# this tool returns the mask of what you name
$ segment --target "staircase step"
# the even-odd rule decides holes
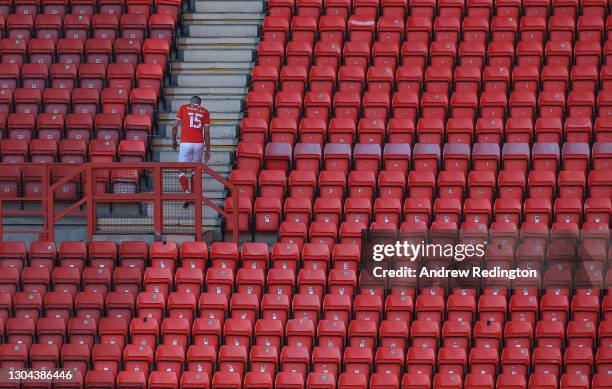
[[[229,12],[246,13],[263,13],[265,8],[263,1],[242,1],[238,0],[226,1],[220,1],[216,0],[212,1],[200,0],[195,3],[195,8],[196,12],[207,13]]]
[[[214,23],[210,21],[202,20],[202,24],[193,24],[185,26],[185,29],[190,36],[197,37],[257,37],[259,30],[259,22],[239,24],[234,23],[236,20],[219,20]]]
[[[186,13],[183,17],[183,22],[189,25],[221,23],[225,24],[228,22],[239,22],[239,24],[249,24],[260,25],[263,19],[262,14],[256,12],[240,11],[236,11],[234,12],[206,12]]]
[[[179,37],[178,42],[179,50],[184,48],[189,50],[196,49],[200,47],[238,47],[242,46],[247,47],[256,47],[260,39],[256,37],[187,37]]]
[[[242,97],[248,92],[248,88],[230,87],[222,87],[224,88],[216,87],[193,88],[187,87],[171,87],[164,90],[166,98],[171,98],[188,99],[195,95],[200,96],[204,95],[211,96],[220,96],[233,95]]]
[[[208,61],[204,62],[196,63],[183,62],[173,63],[171,66],[171,71],[173,74],[180,71],[187,72],[208,72],[217,74],[221,74],[225,73],[232,74],[238,73],[248,75],[250,74],[253,64],[249,62],[225,62]]]
[[[231,95],[221,96],[216,96],[204,95],[202,98],[202,105],[212,112],[241,112],[243,105],[242,96]],[[173,111],[177,111],[181,105],[189,103],[189,99],[185,97],[180,99],[172,99],[169,108]]]
[[[222,62],[251,62],[254,58],[254,49],[249,47],[244,48],[243,46],[228,48],[224,48],[211,46],[211,47],[200,48],[191,50],[186,50],[182,52],[183,60],[187,62],[200,63],[207,60]]]
[[[248,85],[248,78],[246,74],[237,73],[231,74],[226,73],[222,74],[217,74],[205,71],[197,72],[188,73],[180,72],[172,76],[176,81],[177,86],[213,87],[234,87],[243,88]]]

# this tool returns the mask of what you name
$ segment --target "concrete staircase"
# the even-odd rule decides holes
[[[228,177],[234,158],[234,152],[238,139],[238,130],[243,113],[244,102],[249,86],[249,77],[255,58],[259,29],[264,17],[264,0],[246,0],[233,1],[211,0],[195,0],[193,11],[185,13],[183,17],[183,36],[178,37],[178,60],[171,64],[170,85],[165,88],[165,111],[160,113],[158,123],[159,133],[153,144],[153,159],[160,161],[176,161],[177,153],[171,149],[171,126],[179,106],[188,102],[192,95],[202,96],[204,106],[211,112],[211,133],[212,153],[209,165],[223,176]],[[227,194],[223,186],[215,180],[205,178],[204,185],[206,196],[213,199],[218,204],[222,205]],[[204,229],[220,231],[220,220],[217,214],[209,209],[205,212]]]

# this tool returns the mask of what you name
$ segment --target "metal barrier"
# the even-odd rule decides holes
[[[0,168],[19,169],[20,173],[18,189],[14,191],[5,189],[0,195],[0,242],[4,233],[19,234],[38,234],[41,240],[55,240],[55,224],[63,218],[71,216],[85,217],[87,221],[87,238],[89,242],[97,231],[98,221],[97,209],[102,204],[113,206],[126,203],[141,204],[146,203],[151,205],[152,233],[156,236],[164,235],[164,204],[169,203],[193,203],[193,212],[189,211],[187,215],[193,215],[193,231],[182,234],[195,235],[195,240],[201,240],[203,232],[202,219],[204,205],[210,207],[226,219],[233,218],[233,240],[238,241],[239,195],[233,196],[233,212],[227,212],[203,194],[202,183],[204,174],[219,182],[233,193],[238,193],[230,182],[206,165],[195,163],[165,163],[143,162],[99,163],[101,162],[78,164],[25,164],[0,164]],[[42,230],[17,229],[6,230],[4,217],[38,217],[42,219]],[[193,173],[193,187],[191,193],[186,193],[171,184],[178,182],[177,176],[180,171],[189,171]],[[129,185],[124,183],[126,179],[131,180]],[[13,207],[4,207],[11,202]],[[0,178],[6,182],[7,176]]]

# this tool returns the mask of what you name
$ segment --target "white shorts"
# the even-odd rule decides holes
[[[190,163],[193,162],[202,162],[204,151],[204,143],[180,143],[179,147],[178,162]]]

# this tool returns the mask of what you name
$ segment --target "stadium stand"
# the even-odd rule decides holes
[[[226,241],[61,241],[2,241],[0,252],[0,369],[72,369],[75,379],[52,384],[0,384],[1,388],[235,388],[567,389],[612,388],[612,323],[610,223],[612,216],[611,43],[612,9],[606,1],[522,0],[268,0],[230,181],[236,188],[225,201],[225,210],[239,213],[240,218],[224,220]],[[0,111],[5,116],[0,181],[4,194],[35,193],[35,167],[20,171],[9,163],[42,162],[132,161],[145,159],[153,126],[181,6],[168,0],[31,1],[0,2],[4,35],[0,45]],[[531,281],[477,279],[465,285],[448,278],[437,283],[368,284],[361,255],[362,230],[391,230],[450,243],[489,242],[480,266],[539,270],[540,277]],[[424,257],[416,264],[435,267],[445,264],[440,258]],[[77,198],[76,188],[67,184],[63,199]],[[24,188],[10,177],[23,174]],[[240,235],[229,237],[237,222]]]

